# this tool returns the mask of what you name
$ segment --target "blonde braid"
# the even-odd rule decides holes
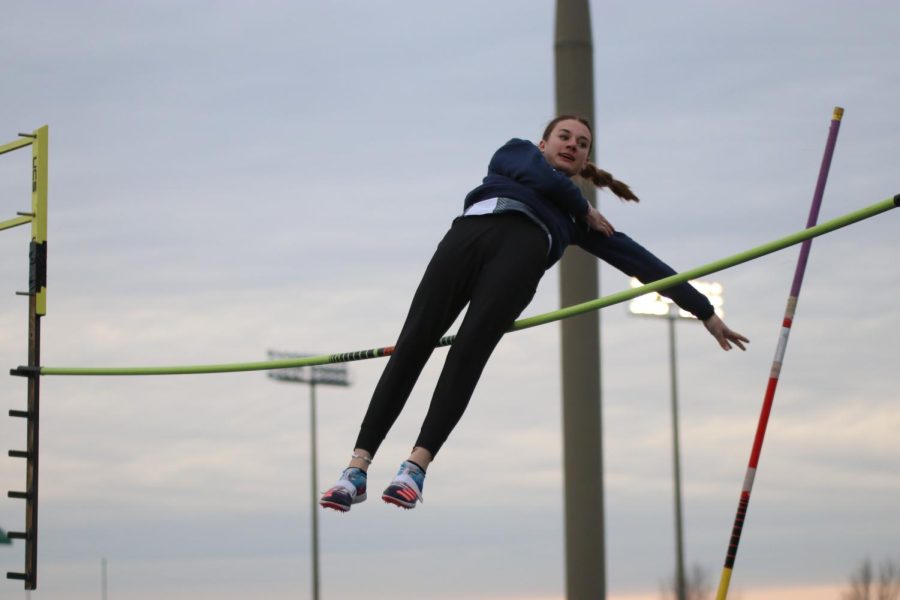
[[[606,187],[623,200],[639,202],[639,198],[632,192],[628,185],[623,182],[617,180],[608,172],[597,167],[594,163],[588,162],[579,174],[582,177],[592,182],[596,187]]]

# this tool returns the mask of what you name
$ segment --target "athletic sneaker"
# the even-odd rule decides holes
[[[320,505],[324,508],[329,508],[343,512],[349,511],[352,505],[362,502],[367,498],[366,488],[367,480],[367,473],[356,467],[349,467],[343,471],[341,477],[335,485],[322,495]]]
[[[417,501],[423,501],[422,491],[424,485],[425,471],[411,461],[404,461],[394,479],[383,493],[382,498],[385,502],[407,509],[411,509],[415,507]]]

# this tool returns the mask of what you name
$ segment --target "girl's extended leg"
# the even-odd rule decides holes
[[[490,258],[480,271],[467,312],[456,338],[449,352],[438,382],[427,414],[415,446],[428,452],[433,459],[463,414],[484,368],[499,340],[529,303],[545,270],[547,246],[547,239],[542,230],[520,215],[503,215],[502,230],[489,241],[494,245]]]
[[[357,452],[366,451],[370,457],[374,455],[404,406],[415,383],[440,338],[452,324],[468,301],[477,270],[477,255],[474,251],[473,234],[471,219],[460,219],[455,222],[438,247],[415,294],[406,320],[388,362],[374,391],[356,443]]]
[[[542,230],[521,215],[498,215],[474,218],[481,225],[489,227],[490,235],[481,238],[482,265],[474,285],[469,307],[445,362],[420,434],[410,458],[402,464],[398,473],[382,494],[383,501],[411,510],[421,500],[426,468],[463,414],[487,360],[501,337],[532,298],[543,272],[546,260],[547,240]]]
[[[454,321],[467,301],[476,267],[472,262],[472,257],[468,223],[457,221],[439,245],[426,271],[414,297],[406,320],[391,356],[377,385],[362,424],[350,464],[336,484],[320,498],[320,506],[344,512],[349,511],[352,505],[366,499],[367,471],[372,458],[402,409],[417,379],[440,337]]]

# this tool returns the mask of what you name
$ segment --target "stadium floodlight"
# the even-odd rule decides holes
[[[692,319],[696,318],[692,314],[676,306],[672,300],[655,292],[637,297],[629,303],[628,308],[631,314],[643,316],[668,316],[672,313],[679,318]],[[697,290],[708,298],[713,307],[715,312],[720,318],[724,318],[723,286],[720,282],[697,280],[689,281]],[[643,285],[637,278],[630,278],[630,288],[637,288]]]
[[[310,385],[310,441],[312,506],[311,510],[312,530],[312,600],[319,600],[320,579],[319,570],[318,511],[317,455],[316,398],[315,389],[317,385],[327,385],[350,386],[346,363],[339,363],[304,367],[292,367],[268,371],[268,377],[274,380],[292,383],[305,383]],[[304,358],[315,355],[268,350],[269,360]]]
[[[685,600],[687,596],[686,591],[684,567],[682,499],[681,487],[680,445],[679,436],[675,329],[675,322],[679,319],[696,319],[692,314],[677,307],[672,300],[654,292],[636,298],[629,303],[628,309],[631,314],[638,316],[664,318],[669,322],[669,333],[673,460],[676,548],[676,600]],[[724,317],[723,286],[717,282],[695,280],[688,282],[708,298],[719,318]],[[632,288],[640,287],[643,283],[632,277],[630,284]]]

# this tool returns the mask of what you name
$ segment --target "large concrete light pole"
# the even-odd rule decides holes
[[[593,311],[561,322],[563,419],[565,494],[566,581],[568,600],[603,600],[606,596],[603,482],[602,462],[599,312]],[[593,56],[590,14],[588,0],[557,0],[556,9],[555,54],[556,104],[557,114],[576,114],[594,120]],[[560,303],[567,306],[600,297],[597,260],[584,252],[573,251],[566,254],[560,264]],[[584,185],[581,190],[592,204],[597,203],[593,186]]]

